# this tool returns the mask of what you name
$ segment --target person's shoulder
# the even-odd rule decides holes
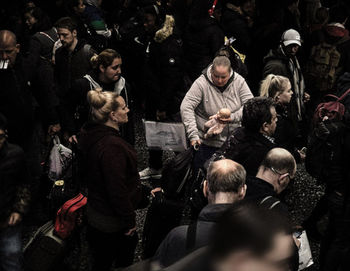
[[[19,146],[15,144],[8,143],[7,145],[8,151],[8,157],[11,158],[23,158],[24,156],[24,150]]]

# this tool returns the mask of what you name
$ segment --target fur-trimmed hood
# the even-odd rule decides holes
[[[173,34],[175,23],[174,17],[170,15],[166,15],[166,17],[162,28],[158,30],[155,34],[154,39],[156,42],[161,43],[164,41]]]

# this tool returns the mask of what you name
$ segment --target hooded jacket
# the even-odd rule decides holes
[[[236,128],[240,126],[242,115],[243,106],[249,99],[254,98],[247,84],[242,76],[234,72],[231,72],[231,76],[224,91],[219,90],[214,84],[211,77],[211,70],[212,66],[211,64],[193,84],[183,100],[181,106],[181,116],[186,129],[187,134],[190,141],[199,139],[206,145],[219,148],[225,141],[228,135]],[[206,133],[205,122],[208,121],[209,117],[216,114],[221,108],[227,108],[231,110],[231,115],[232,123],[226,126],[221,134],[212,137],[204,140],[204,134]]]
[[[264,58],[263,78],[270,74],[279,75],[287,77],[290,81],[293,92],[292,99],[290,105],[290,116],[295,122],[300,121],[304,118],[305,111],[304,102],[304,96],[305,86],[304,79],[298,60],[295,56],[293,57],[288,57],[284,52],[281,45],[280,45],[277,50],[271,50]]]
[[[81,172],[85,172],[85,179],[87,180],[89,196],[87,212],[88,221],[90,225],[104,232],[116,232],[130,229],[135,226],[135,210],[137,205],[141,198],[141,191],[135,151],[130,145],[121,138],[118,131],[103,124],[89,123],[83,127],[78,147],[81,151],[83,160]]]

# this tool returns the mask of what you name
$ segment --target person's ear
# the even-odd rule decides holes
[[[288,186],[289,182],[289,175],[290,174],[286,173],[284,174],[283,174],[279,177],[278,182],[278,183],[282,190],[283,190]]]
[[[105,69],[101,63],[99,66],[99,70],[103,73],[105,72]]]
[[[208,182],[206,179],[203,183],[203,193],[206,199],[207,198],[208,198],[209,193],[209,189]]]
[[[17,54],[20,52],[20,44],[16,44],[15,48],[17,48],[15,50]]]
[[[270,125],[266,122],[264,122],[262,126],[262,131],[266,133],[269,131],[269,127],[267,126]]]
[[[72,31],[73,37],[77,37],[77,30],[74,30]]]
[[[240,189],[238,196],[238,197],[239,200],[243,200],[246,194],[247,189],[247,185],[245,183]]]
[[[115,116],[115,112],[113,111],[109,113],[109,119],[115,122],[117,122],[117,120]]]

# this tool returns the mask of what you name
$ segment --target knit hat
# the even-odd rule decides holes
[[[285,46],[287,46],[291,44],[296,44],[300,46],[301,46],[301,39],[300,35],[297,31],[293,29],[289,29],[282,34],[281,41],[284,45]]]

